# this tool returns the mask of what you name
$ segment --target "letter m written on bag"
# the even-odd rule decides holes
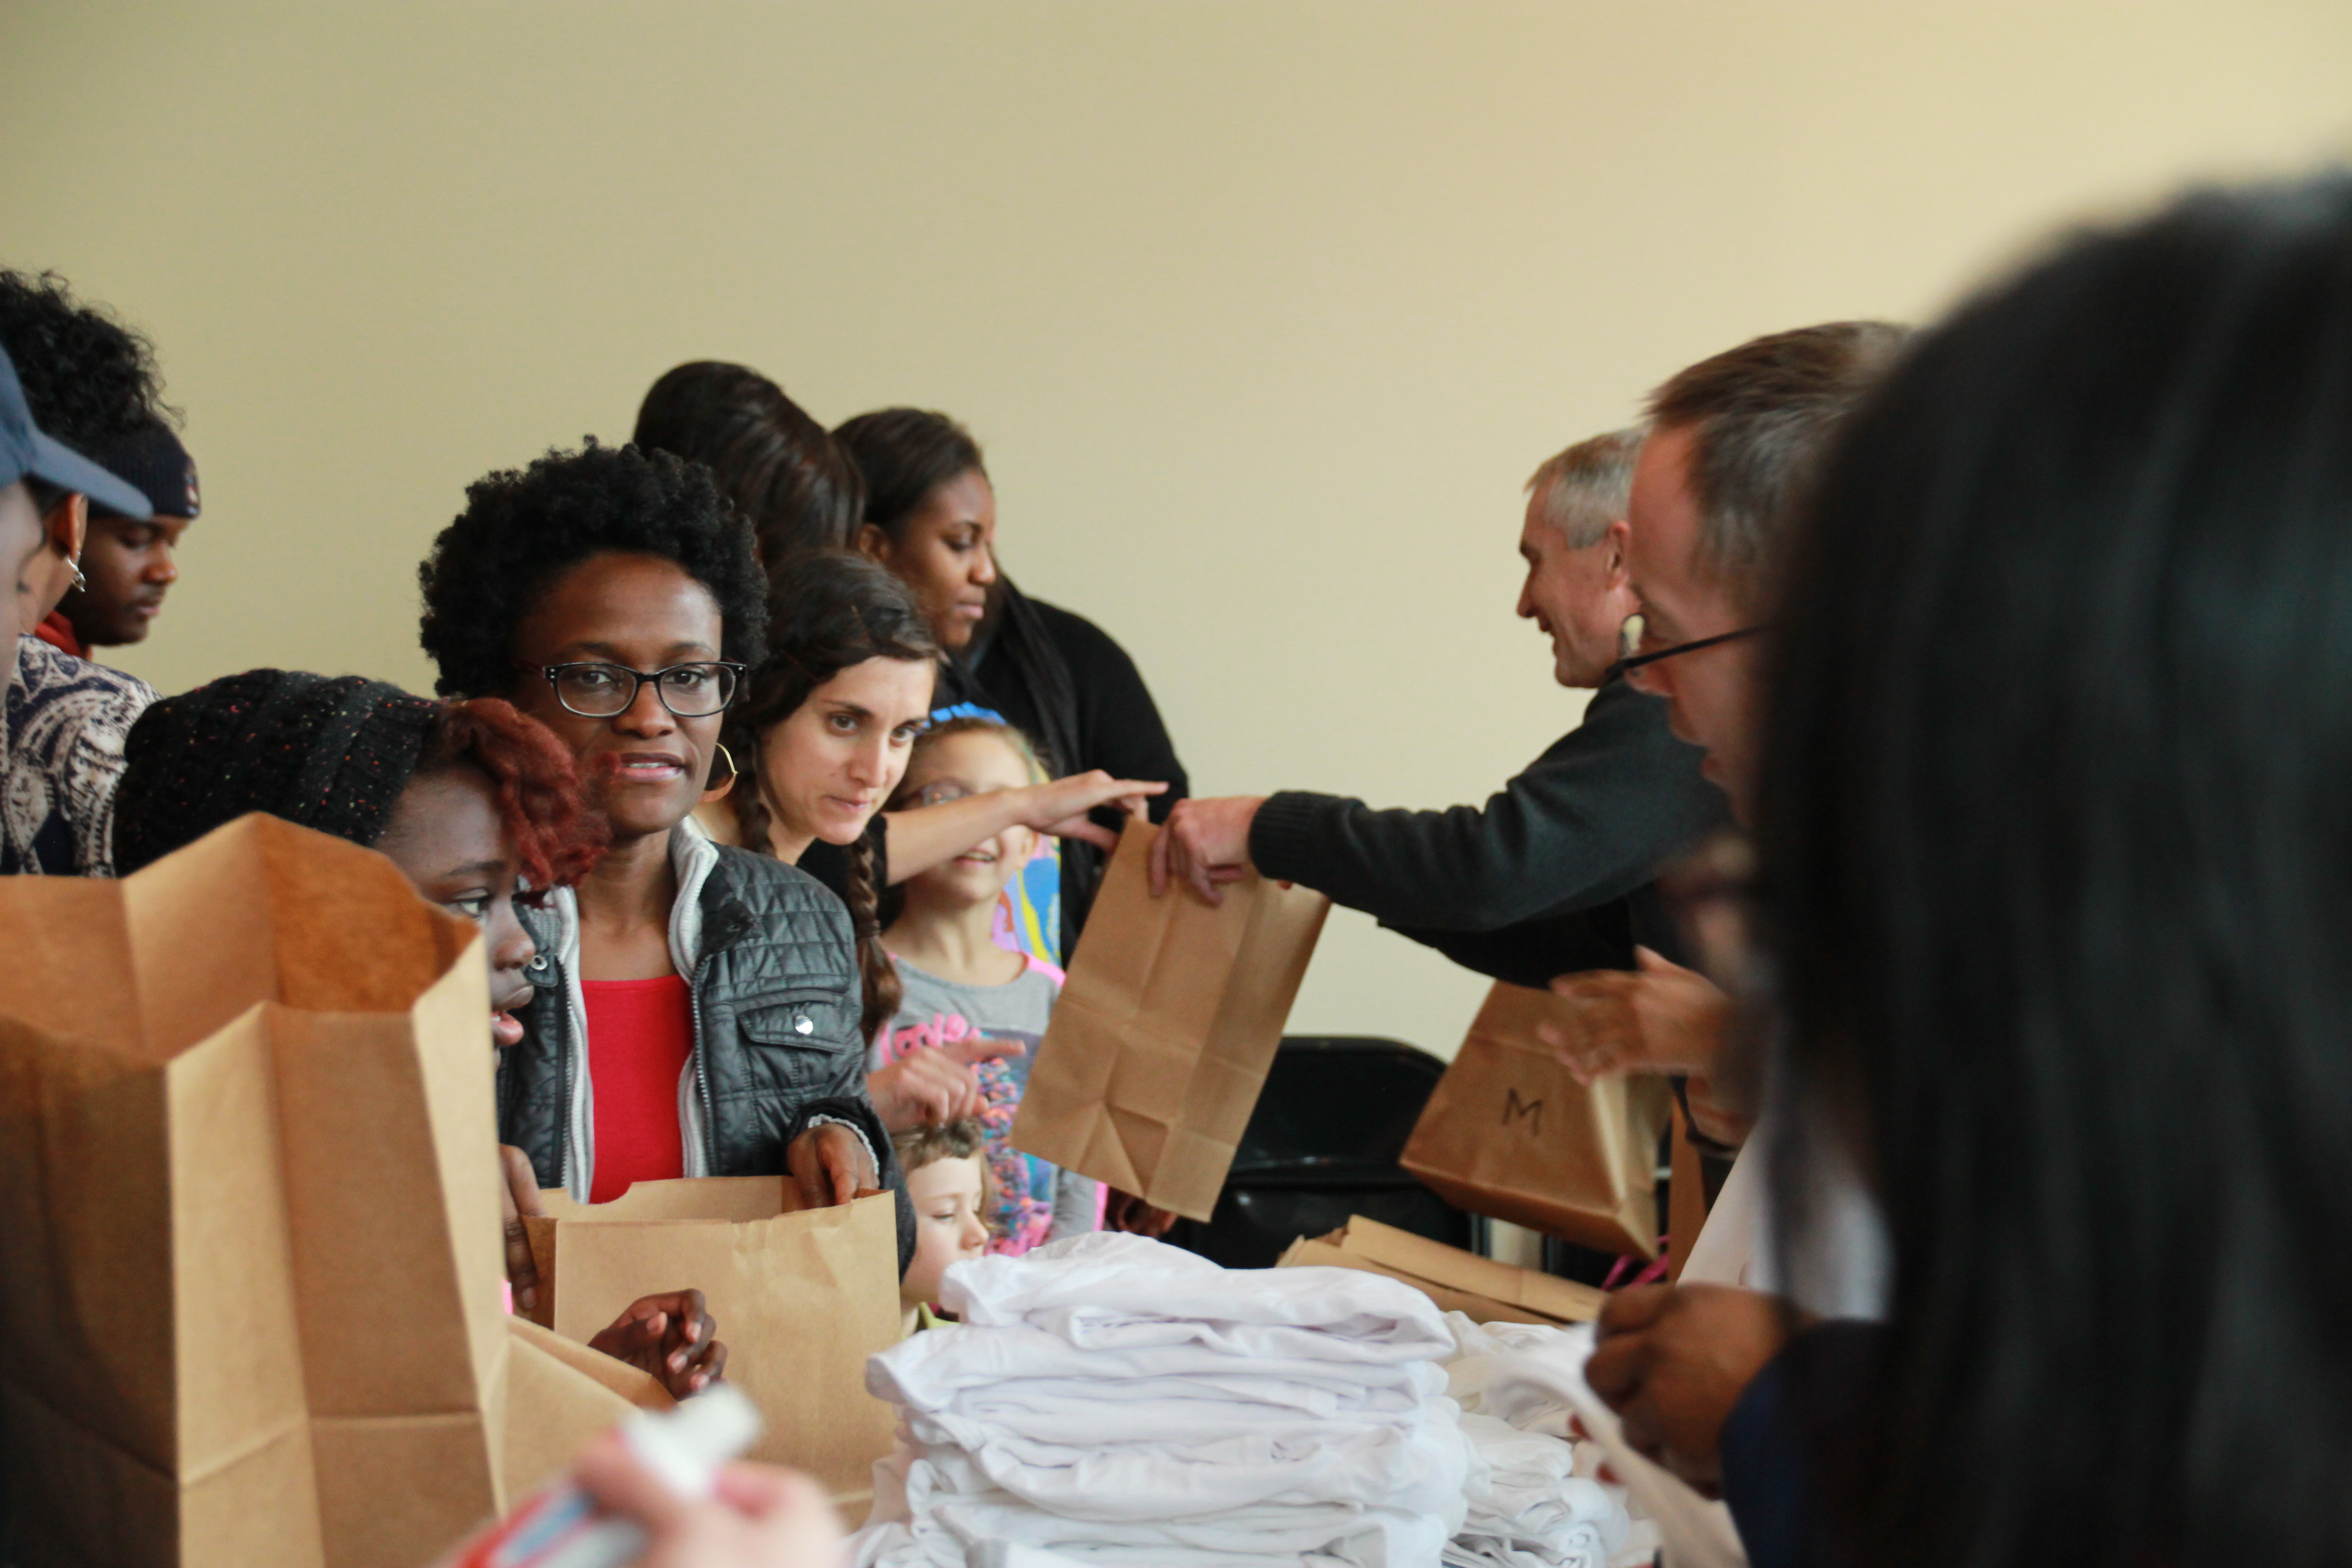
[[[1540,1139],[1544,1100],[1539,1096],[1522,1100],[1517,1088],[1507,1088],[1501,1125],[1507,1131],[1516,1123],[1523,1123],[1525,1131],[1531,1137]]]
[[[1654,1184],[1656,1152],[1672,1096],[1664,1079],[1612,1076],[1580,1084],[1542,1037],[1544,1026],[1566,1023],[1567,1001],[1549,994],[1499,984],[1493,988],[1425,1107],[1401,1156],[1401,1164],[1449,1203],[1465,1210],[1497,1217],[1585,1246],[1646,1258],[1656,1257],[1658,1230]]]

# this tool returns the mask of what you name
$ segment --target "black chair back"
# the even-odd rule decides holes
[[[1410,1132],[1445,1068],[1444,1061],[1401,1041],[1371,1037],[1285,1037],[1210,1222],[1179,1221],[1167,1239],[1230,1268],[1269,1268],[1296,1237],[1325,1235],[1358,1214],[1457,1247],[1484,1251],[1486,1222],[1447,1205],[1397,1163]]]

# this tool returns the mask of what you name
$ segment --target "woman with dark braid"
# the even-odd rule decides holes
[[[851,914],[862,984],[861,1031],[868,1042],[888,1025],[900,1001],[899,975],[879,939],[884,890],[1016,826],[1087,833],[1108,845],[1113,836],[1083,819],[1084,811],[1107,801],[1139,802],[1160,787],[1133,781],[1063,780],[881,816],[905,772],[914,741],[929,722],[941,654],[915,596],[892,573],[860,555],[824,552],[797,557],[771,596],[770,653],[729,715],[725,741],[739,773],[731,791],[698,815],[710,836],[806,868],[839,894]],[[971,1115],[980,1103],[972,1066],[1018,1047],[976,1040],[908,1056],[871,1074],[866,1086],[877,1114],[893,1132]]]

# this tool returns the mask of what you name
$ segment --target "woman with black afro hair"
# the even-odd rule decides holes
[[[719,739],[723,714],[763,650],[765,585],[747,525],[719,494],[709,470],[666,454],[591,444],[471,485],[467,508],[436,539],[424,567],[422,638],[445,696],[500,696],[547,725],[576,755],[586,793],[610,826],[610,849],[575,889],[555,889],[534,919],[533,1001],[518,1014],[523,1037],[505,1050],[498,1075],[500,1141],[524,1150],[543,1184],[563,1184],[579,1202],[607,1202],[638,1181],[688,1176],[789,1174],[812,1207],[886,1184],[899,1192],[901,1268],[912,1241],[911,1212],[865,1086],[859,981],[849,915],[837,898],[796,868],[713,841],[688,819],[697,803],[724,795],[734,775]]]

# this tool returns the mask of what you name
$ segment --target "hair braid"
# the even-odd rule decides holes
[[[735,819],[740,846],[753,853],[767,855],[774,852],[771,827],[772,815],[764,797],[756,768],[757,739],[730,733],[727,738],[736,743],[730,747],[730,754],[743,753],[736,762],[736,774],[729,793],[724,798]]]
[[[851,918],[863,998],[861,1023],[862,1037],[869,1041],[894,1017],[904,996],[903,982],[893,961],[882,942],[873,849],[870,837],[862,837],[847,849],[846,902]]]

